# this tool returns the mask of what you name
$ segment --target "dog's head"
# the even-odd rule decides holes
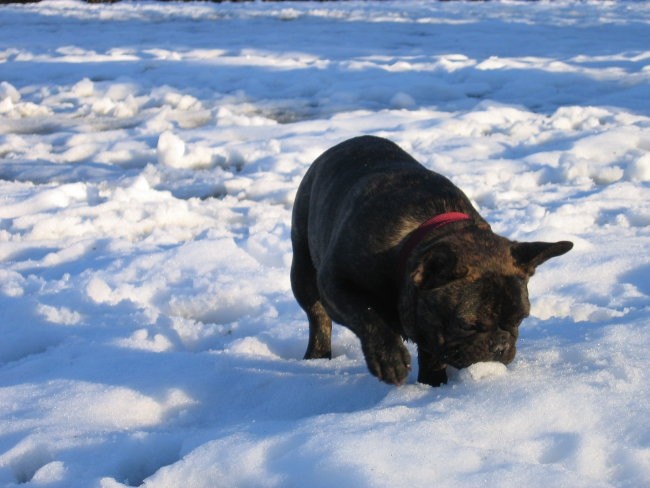
[[[574,244],[567,241],[552,243],[538,242],[520,243],[510,241],[489,231],[476,229],[458,233],[426,246],[410,259],[411,267],[406,278],[407,284],[399,306],[405,334],[421,348],[439,358],[440,364],[461,368],[483,361],[497,361],[507,364],[515,358],[519,324],[529,314],[530,305],[528,298],[527,284],[536,267],[551,258],[568,252]]]

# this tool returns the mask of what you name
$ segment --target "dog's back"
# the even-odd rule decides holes
[[[384,252],[398,243],[402,237],[432,215],[449,211],[459,211],[466,212],[482,221],[465,195],[445,177],[428,170],[393,142],[379,137],[361,136],[346,141],[328,150],[313,162],[299,187],[294,205],[292,240],[307,243],[311,257],[316,267],[332,245],[337,245],[337,252],[366,250],[371,253]]]

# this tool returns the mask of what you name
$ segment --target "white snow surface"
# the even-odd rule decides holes
[[[650,4],[646,2],[430,2],[250,3],[240,4],[126,2],[99,6],[64,0],[0,8],[0,486],[95,487],[139,486],[164,487],[650,487]],[[516,240],[573,240],[573,251],[542,266],[529,284],[533,312],[521,327],[517,358],[511,365],[479,364],[451,375],[449,384],[438,389],[416,383],[417,366],[403,387],[386,386],[368,374],[357,338],[344,327],[334,327],[333,360],[302,361],[307,341],[307,323],[290,290],[290,216],[295,191],[310,162],[330,146],[363,133],[392,139],[428,167],[446,175],[462,188],[497,232]]]

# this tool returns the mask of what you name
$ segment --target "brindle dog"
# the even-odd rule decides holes
[[[529,313],[527,282],[537,266],[550,258],[564,254],[572,248],[572,242],[514,242],[493,233],[488,223],[479,215],[463,192],[444,177],[427,169],[391,141],[377,137],[363,136],[346,141],[326,151],[311,165],[298,189],[293,211],[292,233],[293,255],[291,281],[294,294],[309,319],[309,342],[305,358],[331,358],[331,320],[346,326],[358,336],[370,372],[386,383],[399,384],[404,382],[410,370],[410,356],[402,339],[417,343],[419,369],[417,381],[435,386],[447,382],[446,367],[463,368],[480,361],[498,361],[507,364],[513,360],[519,324]]]

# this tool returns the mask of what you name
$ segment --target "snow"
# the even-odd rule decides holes
[[[650,256],[650,6],[645,2],[357,2],[227,3],[123,2],[103,6],[63,0],[1,7],[0,16],[0,486],[96,487],[143,486],[162,487],[351,487],[500,486],[640,487],[650,485]],[[529,285],[533,311],[521,328],[517,359],[509,366],[484,362],[450,374],[450,383],[438,389],[416,383],[416,367],[403,387],[383,385],[367,372],[358,341],[346,328],[334,327],[333,360],[302,361],[307,341],[306,319],[290,293],[290,216],[295,191],[310,162],[331,145],[363,133],[389,137],[430,168],[447,175],[467,193],[496,231],[515,240],[573,240],[575,249],[541,267]]]

